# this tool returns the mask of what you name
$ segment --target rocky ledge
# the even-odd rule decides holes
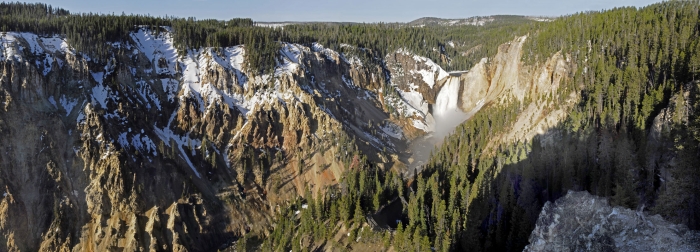
[[[555,203],[547,202],[540,213],[536,226],[529,239],[530,245],[526,246],[525,251],[700,251],[700,232],[689,230],[686,226],[674,224],[665,220],[659,215],[649,216],[643,212],[643,206],[638,210],[610,206],[607,199],[590,195],[588,192],[577,192],[569,191],[565,197],[558,199]]]

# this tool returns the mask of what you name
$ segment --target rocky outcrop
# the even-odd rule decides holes
[[[570,191],[565,197],[558,199],[555,203],[547,202],[541,212],[535,228],[529,239],[530,244],[526,247],[524,251],[696,251],[700,250],[700,233],[693,231],[682,225],[675,225],[665,220],[659,215],[650,216],[642,211],[643,207],[637,211],[620,207],[611,207],[606,199],[590,195],[586,192],[576,192]]]

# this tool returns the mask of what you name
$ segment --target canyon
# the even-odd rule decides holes
[[[155,249],[179,250],[183,248],[208,250],[247,232],[264,232],[274,216],[291,198],[309,188],[316,193],[336,184],[345,170],[352,169],[357,158],[347,143],[354,142],[367,157],[384,169],[406,172],[411,165],[415,169],[428,158],[427,153],[459,124],[485,105],[554,92],[569,67],[559,53],[538,69],[525,69],[519,61],[525,36],[503,45],[492,60],[484,59],[467,72],[448,73],[429,59],[401,50],[386,56],[382,66],[371,66],[350,55],[339,53],[317,44],[312,46],[284,43],[274,73],[256,75],[245,70],[245,46],[194,49],[184,52],[176,51],[167,27],[158,32],[143,27],[132,33],[130,43],[112,43],[112,58],[94,59],[77,51],[61,36],[40,36],[30,33],[3,33],[1,50],[3,108],[0,112],[3,156],[0,186],[5,190],[0,205],[3,235],[0,242],[9,249],[32,250],[102,250],[121,248],[126,250]],[[538,107],[520,117],[537,127],[518,127],[502,141],[526,138],[562,119],[556,111],[546,114]],[[388,86],[397,92],[383,92]]]

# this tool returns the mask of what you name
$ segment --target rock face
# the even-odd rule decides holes
[[[693,231],[682,225],[675,225],[665,220],[659,215],[649,216],[641,211],[636,211],[620,207],[611,207],[606,199],[590,195],[586,192],[576,192],[570,191],[566,196],[557,200],[554,204],[547,202],[541,212],[535,228],[529,239],[530,245],[526,246],[525,251],[700,251],[700,233]]]
[[[403,50],[385,56],[383,63],[361,62],[358,57],[333,51],[318,44],[304,45],[283,43],[273,71],[256,73],[246,70],[245,45],[223,48],[193,48],[185,52],[177,52],[167,27],[157,33],[144,28],[133,31],[128,41],[113,43],[110,57],[99,59],[77,52],[59,35],[47,37],[15,32],[0,33],[0,164],[0,251],[71,250],[101,251],[112,250],[212,250],[247,232],[266,233],[274,215],[292,198],[311,188],[315,194],[337,184],[344,171],[354,168],[360,157],[352,154],[357,147],[381,168],[392,168],[410,160],[409,142],[436,129],[434,116],[449,110],[476,111],[486,103],[553,92],[567,69],[560,55],[529,73],[524,72],[520,58],[524,37],[502,46],[492,62],[482,61],[467,74],[449,74],[432,61]],[[540,117],[547,106],[540,106],[530,114]]]
[[[45,37],[19,32],[0,33],[0,170],[0,251],[73,250],[80,251],[213,250],[247,232],[266,233],[275,213],[286,206],[286,202],[311,187],[315,194],[337,184],[344,171],[354,168],[361,158],[352,153],[358,148],[380,167],[391,168],[407,150],[407,142],[428,129],[415,126],[431,124],[429,105],[433,104],[447,73],[430,60],[404,52],[397,54],[410,74],[396,80],[387,76],[401,76],[385,66],[361,62],[357,57],[342,54],[315,44],[309,46],[283,43],[273,71],[262,73],[246,71],[245,45],[223,48],[193,48],[185,52],[177,52],[167,27],[157,33],[144,28],[133,31],[127,41],[113,44],[108,58],[94,58],[72,49],[69,43],[59,35]],[[388,112],[384,91],[388,86],[417,87],[412,100],[398,94],[393,104],[420,113],[409,115]],[[413,109],[409,101],[417,101],[419,110]]]

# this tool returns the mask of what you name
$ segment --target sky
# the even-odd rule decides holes
[[[251,18],[255,21],[277,22],[286,21],[326,21],[349,22],[408,22],[423,17],[456,18],[465,18],[475,16],[497,15],[501,14],[543,16],[557,16],[576,13],[582,11],[607,9],[624,6],[633,6],[642,7],[662,0],[530,0],[445,0],[441,1],[427,0],[264,0],[113,0],[49,0],[44,3],[74,12],[145,14],[156,16],[196,17],[198,19],[213,19],[226,20],[237,17]]]

